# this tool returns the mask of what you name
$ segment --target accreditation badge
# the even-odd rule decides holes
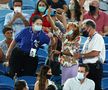
[[[36,49],[32,48],[31,48],[29,56],[34,57],[36,56]]]

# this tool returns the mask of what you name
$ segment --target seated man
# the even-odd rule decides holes
[[[4,25],[7,25],[12,26],[13,30],[15,30],[14,33],[15,34],[19,33],[21,30],[28,26],[29,26],[29,21],[28,23],[29,19],[30,15],[29,15],[25,13],[23,13],[21,9],[23,4],[22,1],[23,0],[14,0],[13,5],[14,11],[13,12],[6,15]]]
[[[89,67],[85,64],[81,64],[80,66],[79,64],[78,72],[77,76],[75,78],[71,78],[67,80],[64,84],[63,90],[95,90],[95,85],[94,81],[87,78],[85,77],[88,75],[89,71]]]
[[[12,39],[13,29],[11,27],[7,26],[5,26],[2,32],[3,32],[3,33],[5,37],[6,38],[1,41],[0,42],[0,49],[1,47],[0,54],[1,52],[3,56],[2,57],[2,62],[5,62],[6,61],[5,56],[9,46],[10,46],[11,42],[12,42],[13,38]]]
[[[107,36],[108,34],[108,14],[107,14],[104,12],[100,10],[99,9],[99,0],[92,0],[89,5],[89,11],[86,13],[85,13],[83,17],[85,18],[83,19],[93,19],[91,20],[95,21],[96,25],[96,31],[103,36]]]

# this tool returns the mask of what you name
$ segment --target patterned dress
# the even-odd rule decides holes
[[[78,65],[78,61],[74,58],[71,56],[66,55],[62,55],[61,58],[63,59],[60,59],[60,62],[62,66],[62,85],[63,85],[65,81],[69,78],[75,77],[77,75]],[[63,42],[62,51],[66,51],[67,50],[72,54],[77,53],[79,51],[80,45],[80,36],[78,36],[72,41],[68,41],[67,39]]]

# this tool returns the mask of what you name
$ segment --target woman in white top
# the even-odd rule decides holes
[[[54,82],[50,81],[49,78],[51,77],[52,73],[51,72],[51,68],[48,66],[43,66],[40,71],[39,78],[39,79],[35,84],[34,90],[44,90],[50,85],[54,85],[56,89],[57,90],[57,88]]]

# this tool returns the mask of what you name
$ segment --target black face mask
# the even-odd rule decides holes
[[[46,78],[49,79],[53,76],[52,75],[48,75],[47,73]]]
[[[91,5],[89,7],[89,11],[93,16],[96,12],[96,7],[95,7]]]
[[[87,37],[89,37],[89,32],[85,31],[80,32],[82,33],[82,36]]]

